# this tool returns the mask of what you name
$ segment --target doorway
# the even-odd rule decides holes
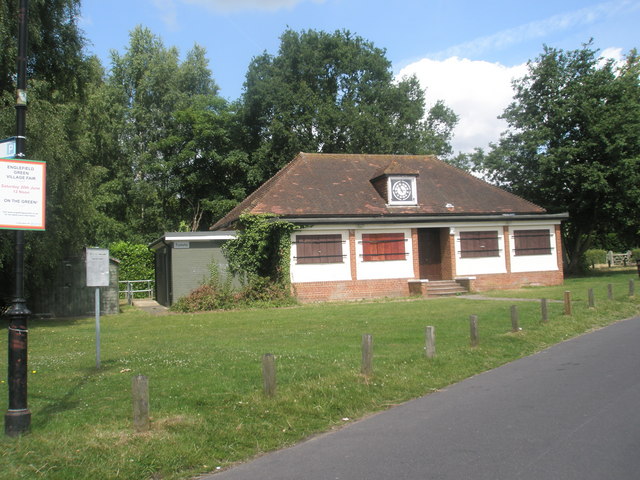
[[[441,229],[437,228],[420,228],[418,231],[418,244],[419,274],[421,279],[436,280],[442,280],[442,265],[441,242]]]

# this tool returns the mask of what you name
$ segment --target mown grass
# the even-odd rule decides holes
[[[640,313],[640,295],[628,298],[628,280],[638,276],[624,271],[613,275],[568,280],[562,287],[536,288],[489,293],[501,297],[562,300],[565,289],[573,292],[574,315],[564,317],[562,302],[549,303],[549,324],[540,324],[540,302],[518,302],[521,332],[511,333],[510,306],[516,301],[448,299],[313,305],[290,308],[155,316],[127,307],[122,315],[102,317],[102,369],[95,369],[94,319],[31,321],[29,337],[29,406],[32,412],[32,433],[19,438],[1,438],[0,478],[93,479],[186,479],[298,441],[317,432],[322,432],[500,365],[586,331]],[[131,378],[138,373],[149,376],[152,419],[150,432],[134,433],[131,418]],[[274,399],[262,395],[261,355],[268,352],[276,355],[278,388]],[[365,332],[374,336],[374,374],[370,379],[360,376],[360,341]],[[437,357],[430,360],[424,357],[425,326],[435,325]],[[469,348],[469,315],[479,316],[480,347]],[[596,309],[587,309],[587,288],[596,291]],[[607,283],[614,284],[614,301],[607,300]],[[6,383],[1,384],[0,395],[7,399]],[[0,369],[6,370],[6,358],[0,359]]]

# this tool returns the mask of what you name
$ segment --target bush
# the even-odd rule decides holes
[[[109,247],[109,252],[111,256],[119,260],[119,280],[141,280],[154,279],[154,256],[152,251],[144,244],[137,244],[122,241],[113,243]]]
[[[640,260],[640,248],[633,248],[632,251],[633,261],[637,261]]]
[[[231,288],[229,282],[221,283],[218,276],[214,274],[208,283],[202,285],[187,295],[175,302],[171,309],[178,312],[189,313],[200,311],[254,307],[275,307],[292,305],[297,302],[291,295],[287,286],[264,277],[253,277],[240,291],[234,292]]]
[[[204,284],[197,288],[187,295],[181,298],[172,306],[172,310],[185,313],[190,313],[194,312],[233,308],[234,300],[233,295],[229,295],[217,289],[213,286],[209,284]]]
[[[605,250],[597,249],[589,249],[585,254],[585,259],[587,264],[589,268],[594,268],[596,264],[606,264],[607,262],[606,256],[607,252]]]

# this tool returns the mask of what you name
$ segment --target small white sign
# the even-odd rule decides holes
[[[45,230],[46,184],[46,163],[40,161],[8,159],[0,159],[0,229],[29,230]]]
[[[109,286],[110,282],[109,273],[109,250],[100,248],[86,248],[86,269],[87,287],[94,287]]]
[[[174,244],[174,248],[177,249],[189,249],[190,247],[190,242],[188,241],[175,241]]]
[[[15,157],[16,153],[16,141],[15,137],[11,137],[0,141],[0,158],[11,158]]]

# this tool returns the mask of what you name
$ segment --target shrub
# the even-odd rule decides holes
[[[597,249],[589,249],[585,254],[585,259],[587,264],[589,268],[594,268],[596,264],[603,264],[607,263],[606,254],[607,253],[605,250]]]
[[[640,248],[633,248],[632,251],[633,260],[636,261],[640,260]]]
[[[213,274],[211,280],[207,283],[202,285],[177,301],[170,309],[185,313],[222,309],[228,309],[252,307],[275,307],[291,305],[297,303],[291,295],[286,284],[275,282],[269,278],[252,276],[250,280],[240,291],[234,292],[229,283],[222,284]]]

